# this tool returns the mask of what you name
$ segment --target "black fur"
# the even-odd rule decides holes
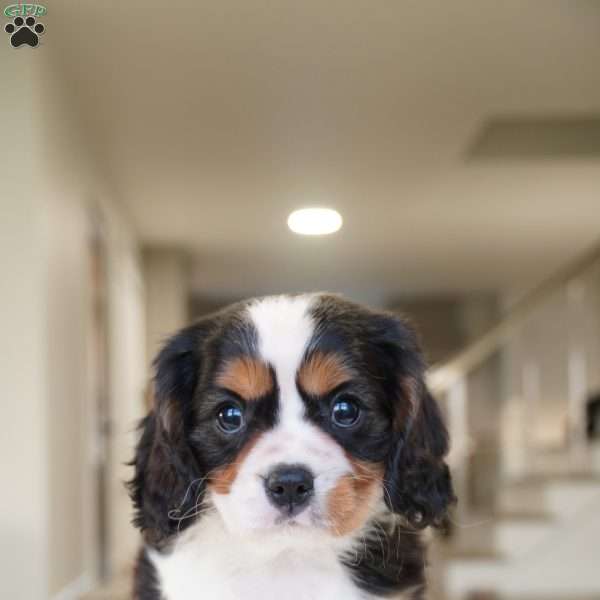
[[[444,525],[448,509],[455,501],[449,470],[443,459],[448,451],[448,435],[437,404],[427,389],[424,378],[426,365],[414,331],[406,321],[394,315],[373,312],[337,297],[323,297],[314,310],[317,332],[309,352],[317,350],[336,352],[344,357],[344,363],[350,365],[364,377],[364,389],[355,391],[367,404],[367,418],[362,426],[349,432],[331,432],[351,454],[365,460],[385,465],[385,501],[390,510],[401,517],[405,526],[393,518],[386,524],[375,521],[370,524],[370,529],[351,554],[343,560],[358,585],[370,593],[381,596],[409,593],[412,600],[421,600],[425,590],[424,568],[426,555],[417,531],[430,525],[440,527]],[[309,418],[317,421],[318,415],[307,398]]]
[[[203,479],[205,471],[186,439],[192,420],[191,400],[199,375],[199,350],[201,327],[190,327],[175,336],[160,352],[155,362],[155,409],[141,422],[142,435],[134,459],[135,475],[129,486],[135,509],[134,523],[144,534],[146,542],[159,548],[175,533],[189,524],[180,517],[191,514],[196,504],[201,501],[204,490]]]
[[[448,450],[448,436],[437,405],[424,384],[425,364],[413,329],[397,316],[374,312],[334,296],[320,296],[311,311],[316,331],[306,352],[334,352],[340,355],[356,376],[323,398],[309,396],[297,385],[306,405],[306,416],[335,439],[352,457],[384,467],[385,500],[391,514],[386,519],[370,522],[370,530],[351,556],[339,557],[359,587],[382,597],[403,591],[420,600],[423,594],[425,554],[416,531],[429,525],[441,526],[450,504],[455,501],[449,471],[443,460]],[[214,375],[222,361],[240,355],[255,355],[258,337],[249,321],[241,317],[245,304],[239,304],[190,326],[169,340],[155,361],[155,408],[141,423],[142,433],[134,461],[135,475],[129,485],[135,508],[134,524],[142,530],[147,545],[165,551],[178,533],[195,522],[204,497],[207,476],[218,467],[233,462],[252,435],[276,425],[279,402],[277,384],[272,392],[246,406],[247,426],[238,435],[226,436],[215,427],[215,411],[224,402],[240,399],[214,385]],[[357,426],[347,430],[333,427],[329,418],[332,399],[343,391],[361,400],[361,420]],[[158,596],[155,570],[144,551],[138,562],[136,593],[139,600],[157,600]]]
[[[331,432],[354,456],[374,462],[385,461],[386,500],[390,510],[402,516],[412,527],[441,526],[449,507],[455,500],[449,470],[443,459],[448,451],[448,435],[437,404],[427,389],[424,379],[425,363],[414,331],[407,322],[394,315],[374,312],[334,296],[325,296],[313,311],[318,328],[314,343],[309,352],[315,349],[334,351],[343,355],[346,363],[353,365],[364,378],[364,388],[356,393],[368,404],[368,418],[361,428],[354,429],[350,432]],[[308,414],[314,419],[319,419],[314,407]]]
[[[154,409],[140,424],[141,436],[133,463],[135,470],[134,478],[128,484],[135,510],[134,523],[143,533],[146,543],[157,548],[165,547],[174,536],[196,522],[194,515],[202,505],[208,474],[215,469],[232,461],[248,439],[258,430],[263,430],[273,426],[277,416],[277,390],[247,407],[249,426],[242,436],[225,436],[214,427],[215,409],[224,401],[237,399],[214,387],[212,377],[221,361],[240,355],[253,355],[256,351],[256,333],[251,325],[239,317],[242,305],[236,305],[187,327],[168,341],[154,361],[155,374],[154,385],[155,398]]]
[[[448,448],[447,434],[436,403],[428,392],[424,391],[421,397],[417,414],[409,431],[395,433],[394,447],[386,465],[387,504],[393,512],[403,515],[412,526],[422,528],[431,525],[438,527],[443,525],[449,506],[456,501],[448,468],[443,460]]]
[[[145,550],[141,550],[136,564],[134,580],[133,595],[133,600],[161,600],[161,595],[159,587],[158,575],[155,568],[149,559]]]
[[[424,567],[426,560],[425,550],[420,540],[419,534],[392,521],[388,522],[374,520],[362,539],[357,544],[354,551],[343,557],[343,562],[360,588],[372,594],[382,597],[392,596],[404,592],[412,600],[422,600],[425,589]]]
[[[596,394],[588,400],[586,411],[586,417],[587,425],[586,430],[588,439],[592,440],[600,437],[600,394]]]

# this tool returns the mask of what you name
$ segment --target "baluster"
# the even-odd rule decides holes
[[[578,278],[570,281],[567,287],[568,333],[568,402],[567,406],[568,446],[572,466],[576,466],[585,456],[587,448],[586,433],[586,415],[585,410],[588,390],[585,333],[586,287],[583,278]]]

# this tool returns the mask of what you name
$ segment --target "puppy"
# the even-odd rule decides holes
[[[437,406],[424,384],[424,361],[412,329],[396,316],[372,311],[333,295],[272,296],[237,304],[184,329],[168,341],[156,359],[155,408],[143,421],[130,489],[136,512],[134,523],[142,531],[145,545],[139,556],[134,587],[137,600],[354,600],[396,597],[415,600],[425,597],[425,553],[417,532],[429,525],[439,526],[454,498],[450,475],[444,459],[448,449],[447,433]]]

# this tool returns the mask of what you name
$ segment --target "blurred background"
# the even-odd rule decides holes
[[[460,500],[448,535],[432,541],[432,599],[599,600],[600,590],[600,408],[600,162],[600,3],[592,0],[516,0],[270,2],[266,0],[79,2],[47,0],[40,46],[12,48],[4,31],[0,46],[1,295],[0,306],[2,406],[0,524],[0,565],[4,598],[34,600],[127,599],[128,577],[138,542],[123,481],[129,478],[136,420],[146,412],[151,359],[163,339],[190,320],[236,299],[274,293],[327,290],[373,306],[408,313],[418,325],[430,363],[429,381],[446,414],[453,441],[451,460]],[[328,237],[292,234],[285,223],[293,209],[326,205],[342,214],[343,228]]]

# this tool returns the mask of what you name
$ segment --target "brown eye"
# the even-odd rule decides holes
[[[360,409],[357,403],[353,397],[348,395],[342,395],[336,399],[332,406],[331,415],[332,422],[339,427],[348,428],[356,424],[360,415]]]
[[[221,406],[218,411],[217,416],[217,426],[225,433],[230,434],[239,432],[244,425],[244,415],[241,407],[233,403],[229,403]]]

